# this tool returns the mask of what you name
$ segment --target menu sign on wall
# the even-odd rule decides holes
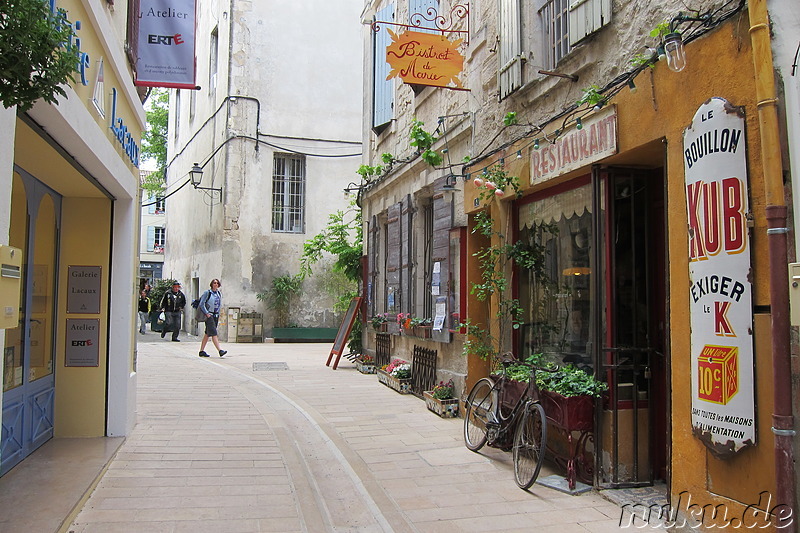
[[[744,120],[741,111],[723,99],[714,97],[701,105],[684,134],[683,144],[688,222],[691,334],[692,425],[694,434],[714,453],[722,456],[734,453],[756,443],[754,398],[753,325],[750,245],[747,225],[748,203],[748,185]]]
[[[99,319],[67,319],[66,334],[65,361],[65,366],[70,367],[95,367],[99,366]]]
[[[100,313],[101,278],[101,266],[68,266],[68,280],[67,313],[84,314],[96,314]]]

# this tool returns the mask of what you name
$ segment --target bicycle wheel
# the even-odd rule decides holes
[[[464,419],[464,437],[466,447],[472,451],[479,451],[487,441],[487,421],[495,417],[495,412],[497,408],[497,392],[494,387],[494,382],[489,378],[482,378],[472,388],[466,400]]]
[[[546,443],[546,422],[544,410],[540,404],[529,401],[524,410],[515,432],[513,444],[513,462],[516,484],[525,491],[532,486],[538,476],[545,455]]]

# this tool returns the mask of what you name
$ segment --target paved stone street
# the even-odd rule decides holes
[[[330,344],[225,344],[229,356],[199,358],[197,339],[183,337],[183,343],[168,342],[149,332],[138,344],[138,423],[69,529],[74,533],[142,532],[188,532],[198,533],[362,531],[429,532],[593,532],[618,531],[620,508],[593,492],[574,497],[536,484],[528,493],[515,487],[510,454],[486,448],[479,455],[466,450],[462,440],[462,419],[441,419],[427,410],[423,401],[411,395],[401,395],[379,383],[374,375],[361,375],[344,357],[335,371],[325,366]]]

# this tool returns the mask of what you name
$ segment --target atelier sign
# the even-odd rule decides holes
[[[732,454],[756,443],[754,393],[753,325],[750,244],[747,224],[748,204],[748,182],[745,146],[745,122],[740,109],[715,96],[703,104],[696,112],[691,125],[684,132],[683,145],[687,207],[689,272],[690,282],[692,422],[693,433],[718,457]]]
[[[67,313],[76,314],[96,314],[100,313],[101,278],[101,266],[68,266],[68,280]]]
[[[65,367],[95,367],[99,366],[99,319],[67,319],[66,332]]]

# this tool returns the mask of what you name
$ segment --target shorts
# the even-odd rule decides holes
[[[217,325],[218,327],[219,315],[217,314],[212,314],[211,316],[206,318],[205,325],[205,334],[210,337],[218,336]]]

